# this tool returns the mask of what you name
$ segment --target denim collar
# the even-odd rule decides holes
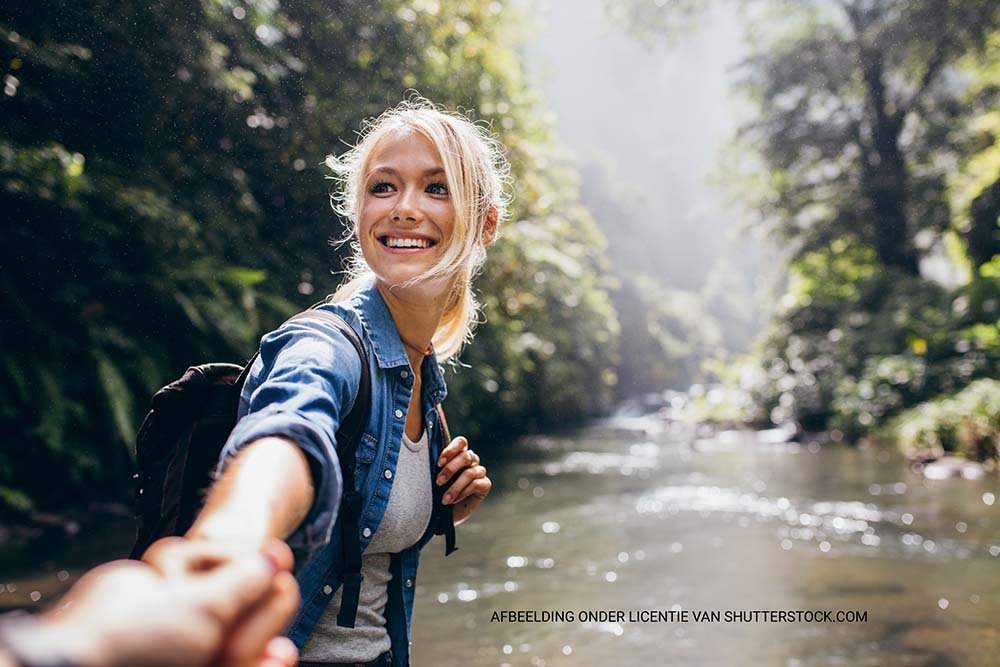
[[[367,285],[356,292],[351,299],[354,303],[362,324],[369,338],[379,368],[385,369],[403,366],[409,368],[409,361],[391,314],[375,284],[373,277]],[[435,404],[443,401],[447,393],[442,371],[432,347],[431,352],[426,355],[422,363],[421,376],[425,393]]]

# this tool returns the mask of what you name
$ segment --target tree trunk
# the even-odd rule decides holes
[[[863,189],[872,206],[875,244],[878,257],[887,266],[894,267],[914,275],[919,273],[918,259],[911,240],[906,210],[908,195],[908,178],[906,162],[898,143],[904,117],[897,111],[887,109],[886,89],[883,74],[882,52],[872,49],[862,50],[861,66],[867,89],[868,103],[872,114],[871,141],[864,152]]]
[[[990,261],[995,255],[1000,254],[1000,210],[1000,177],[974,199],[970,207],[970,226],[965,235],[965,239],[969,256],[976,268]]]

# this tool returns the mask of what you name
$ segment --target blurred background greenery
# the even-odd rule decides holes
[[[399,101],[408,89],[491,122],[515,167],[515,207],[479,283],[487,320],[449,378],[449,418],[494,457],[511,437],[576,425],[642,393],[716,382],[725,391],[691,393],[701,419],[759,425],[793,423],[846,441],[875,436],[934,454],[952,450],[979,460],[995,458],[1000,422],[1000,386],[993,382],[1000,357],[1000,110],[1000,11],[992,0],[675,2],[626,0],[598,5],[607,29],[648,48],[649,63],[683,46],[694,25],[737,26],[743,51],[726,80],[734,105],[704,111],[729,116],[733,136],[716,157],[717,204],[699,210],[691,189],[702,173],[666,159],[681,148],[652,144],[655,125],[680,126],[665,107],[607,88],[596,98],[576,79],[568,103],[596,114],[580,127],[594,142],[663,158],[640,164],[657,179],[645,180],[601,154],[563,151],[556,132],[574,135],[549,112],[537,81],[537,26],[530,3],[477,0],[207,0],[7,3],[0,10],[0,204],[5,226],[0,252],[0,430],[0,517],[129,497],[134,433],[154,391],[193,363],[248,359],[262,333],[336,288],[343,249],[329,242],[344,231],[328,205],[323,158],[352,142],[361,120]],[[633,91],[661,101],[657,80],[628,78],[610,52],[594,54]],[[718,241],[738,225],[754,240]],[[597,65],[576,75],[603,80]]]

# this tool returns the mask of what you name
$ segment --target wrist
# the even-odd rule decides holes
[[[271,538],[286,539],[308,514],[314,499],[312,476],[307,458],[299,447],[284,438],[269,436],[254,441],[241,450],[213,487],[200,516],[187,536],[198,538],[243,543],[260,547]]]
[[[247,514],[235,513],[231,515],[221,513],[217,513],[210,516],[199,519],[185,535],[187,539],[212,541],[229,546],[245,546],[248,551],[259,551],[268,541],[270,537],[260,524],[255,525],[247,521]]]

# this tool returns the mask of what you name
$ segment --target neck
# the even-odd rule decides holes
[[[423,358],[426,356],[445,310],[449,290],[432,293],[406,289],[395,289],[377,280],[376,285],[393,319],[410,362],[411,368],[418,377]]]

